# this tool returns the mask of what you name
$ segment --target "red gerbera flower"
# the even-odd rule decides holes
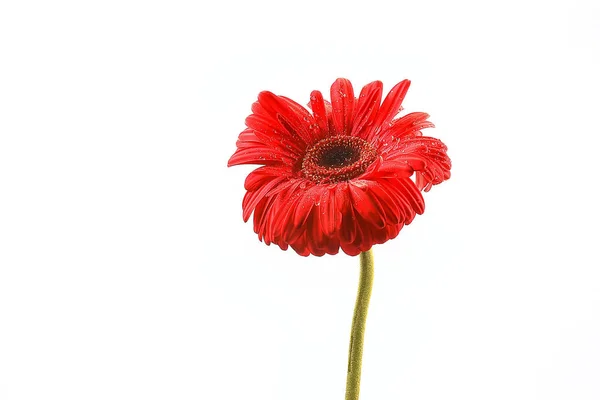
[[[292,100],[266,91],[260,93],[246,121],[247,128],[239,135],[236,150],[227,165],[254,164],[263,165],[249,174],[245,182],[246,194],[242,202],[244,222],[254,213],[254,230],[265,244],[275,243],[285,250],[290,246],[301,256],[335,254],[341,249],[349,255],[356,255],[397,236],[402,227],[411,223],[415,215],[424,213],[424,201],[421,193],[449,178],[451,163],[446,153],[447,148],[440,140],[422,135],[421,130],[433,126],[426,113],[417,112],[396,118],[411,81],[405,80],[396,85],[381,103],[383,85],[379,80],[366,85],[356,99],[350,80],[339,78],[331,86],[331,103],[325,100],[319,90],[311,93],[309,106],[313,113]]]

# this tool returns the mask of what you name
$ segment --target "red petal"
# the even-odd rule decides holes
[[[400,211],[400,204],[395,200],[393,195],[387,191],[385,189],[380,182],[371,182],[369,185],[369,195],[377,199],[378,203],[381,205],[383,214],[387,224],[397,224],[403,221],[404,217]]]
[[[270,136],[266,135],[259,131],[251,128],[247,128],[239,134],[238,139],[236,143],[237,149],[233,156],[228,160],[228,166],[243,164],[257,164],[261,165],[286,164],[293,167],[302,151],[297,149],[287,144],[290,143],[281,137],[278,141],[276,136],[271,134]]]
[[[373,244],[373,238],[372,231],[377,228],[372,226],[369,222],[365,220],[359,215],[355,215],[356,235],[355,239],[353,244],[362,252],[367,251]]]
[[[246,223],[251,214],[254,210],[259,201],[260,201],[268,194],[271,189],[282,182],[288,178],[284,177],[273,177],[273,179],[265,184],[256,191],[248,191],[245,196],[242,203],[243,213],[243,218]]]
[[[290,243],[290,245],[296,252],[298,254],[305,257],[311,254],[307,244],[307,237],[306,232],[302,232],[304,233],[297,239],[293,242]]]
[[[429,137],[414,137],[399,142],[386,153],[385,157],[390,160],[401,162],[405,162],[412,166],[414,170],[421,173],[417,175],[417,185],[419,189],[428,191],[432,185],[436,185],[450,178],[451,162],[446,152],[447,148],[440,140]]]
[[[350,190],[352,201],[352,205],[359,215],[369,223],[380,229],[385,226],[384,214],[385,214],[377,200],[373,197],[368,195],[366,191],[368,185],[360,184],[358,180],[357,182],[350,182],[348,186]]]
[[[270,92],[264,91],[259,94],[258,99],[259,103],[270,116],[274,119],[291,135],[299,138],[305,143],[311,143],[312,141],[312,117],[308,112],[304,115],[298,113],[298,109],[302,107],[296,103],[291,106],[291,100],[277,96]],[[304,118],[308,115],[307,119]]]
[[[364,179],[384,178],[388,177],[393,178],[407,178],[411,177],[414,171],[412,167],[408,163],[404,161],[388,160],[383,160],[378,164],[377,168],[370,171],[363,176]]]
[[[314,118],[319,127],[319,139],[325,138],[329,133],[329,128],[328,117],[323,97],[320,91],[315,91],[311,92],[310,101],[310,106],[313,112]]]
[[[272,215],[273,210],[272,206],[274,202],[274,197],[264,197],[257,205],[254,212],[254,230],[258,235],[259,240],[263,241],[268,245],[272,242],[271,225],[272,218],[271,213]]]
[[[306,144],[296,135],[292,135],[277,122],[267,115],[252,114],[245,119],[246,125],[254,131],[255,135],[261,142],[269,144],[275,147],[279,147],[296,156],[303,154]]]
[[[363,251],[356,247],[354,243],[343,242],[341,243],[340,243],[342,250],[347,254],[351,256],[356,256],[358,255]]]
[[[274,235],[278,237],[286,237],[288,228],[292,227],[293,213],[295,209],[295,206],[304,191],[298,188],[304,181],[304,179],[290,179],[278,188],[274,189],[271,193],[272,196],[276,196],[278,199],[278,207],[275,220],[274,221]]]
[[[336,207],[335,191],[331,189],[327,188],[322,191],[319,204],[320,216],[320,226],[322,227],[324,234],[329,236],[334,234],[341,226],[341,213]]]
[[[382,89],[383,85],[381,81],[375,81],[363,87],[358,98],[353,124],[352,135],[363,138],[367,137],[370,130],[377,115],[379,109],[382,96]]]
[[[320,196],[318,192],[319,189],[314,186],[307,190],[299,200],[296,208],[293,223],[295,229],[300,228],[306,221],[312,209]]]
[[[416,214],[415,210],[411,206],[403,187],[398,184],[398,180],[389,180],[381,180],[379,183],[386,193],[389,193],[390,197],[394,200],[396,211],[399,217],[399,222],[410,223],[413,219]]]
[[[356,237],[357,223],[354,216],[354,211],[351,205],[348,185],[347,181],[336,185],[335,194],[335,201],[339,211],[340,211],[342,218],[341,224],[339,232],[340,238],[340,242],[350,243],[354,241]]]
[[[259,189],[259,187],[278,177],[286,176],[288,175],[287,171],[283,171],[282,168],[278,167],[263,166],[254,170],[255,171],[250,172],[245,181],[244,186],[247,191],[255,191]]]
[[[398,182],[400,186],[402,192],[405,196],[405,198],[409,203],[414,211],[418,214],[423,214],[425,209],[425,205],[424,200],[421,193],[418,189],[413,181],[409,179],[399,179]]]
[[[382,130],[385,130],[389,124],[396,116],[401,109],[402,102],[404,99],[410,85],[410,80],[403,80],[391,89],[380,108],[374,125],[378,127]],[[375,128],[371,133],[370,137],[371,137],[378,132]]]
[[[263,145],[264,146],[250,146],[246,148],[238,148],[228,161],[228,166],[247,164],[266,165],[286,164],[292,166],[294,160],[290,158],[288,154],[276,151]]]
[[[307,240],[307,244],[310,250],[311,254],[318,256],[322,256],[326,253],[328,238],[324,233],[320,225],[320,215],[321,211],[317,204],[312,210],[311,214],[307,222],[306,228]]]
[[[433,128],[435,125],[426,119],[430,117],[428,114],[421,112],[415,112],[406,115],[392,122],[390,127],[386,129],[382,128],[381,137],[389,137],[395,139],[403,139],[417,136],[421,136],[421,130],[428,128]]]
[[[315,143],[316,139],[320,134],[320,128],[316,122],[312,114],[305,108],[296,102],[284,96],[278,96],[285,101],[288,105],[299,117],[304,123],[303,125],[306,127],[308,135],[309,141],[308,143]]]
[[[353,88],[349,80],[342,78],[338,78],[331,87],[331,96],[333,119],[334,126],[336,134],[350,135],[352,128],[353,111],[355,99],[354,96]]]
[[[267,115],[252,114],[246,118],[246,124],[249,127],[240,133],[236,144],[237,150],[228,161],[228,166],[244,164],[272,165],[279,164],[284,164],[290,167],[294,166],[299,157],[303,154],[306,145],[297,138],[293,137],[282,129],[279,124],[275,122]],[[264,113],[260,105],[255,103],[254,109]]]

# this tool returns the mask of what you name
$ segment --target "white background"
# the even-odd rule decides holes
[[[453,162],[452,178],[425,195],[427,210],[394,240],[375,248],[376,276],[366,336],[361,400],[406,399],[596,400],[600,398],[600,287],[598,187],[600,32],[600,6],[594,1],[418,1],[402,2],[172,1],[5,1],[0,7],[0,399],[194,399],[327,400],[343,398],[348,340],[358,274],[358,260],[344,255],[306,258],[262,244],[241,217],[242,182],[252,167],[225,168],[258,91],[270,90],[306,104],[313,88],[327,93],[335,77],[351,78],[357,91],[370,80],[383,80],[386,90],[405,77],[414,81],[404,104],[406,111],[427,111],[437,127],[427,133],[445,141]]]

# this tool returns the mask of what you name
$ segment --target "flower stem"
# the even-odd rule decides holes
[[[360,274],[359,285],[354,312],[351,333],[348,364],[346,391],[345,400],[359,400],[361,372],[364,336],[369,303],[372,289],[374,270],[373,249],[360,253]]]

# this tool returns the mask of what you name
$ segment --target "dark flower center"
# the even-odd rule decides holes
[[[308,150],[302,162],[302,172],[305,177],[317,183],[333,183],[348,180],[357,177],[366,171],[367,167],[377,159],[378,154],[374,147],[366,141],[358,137],[344,136],[333,136],[320,141],[310,148]]]
[[[342,167],[353,163],[358,160],[360,156],[360,152],[356,148],[348,147],[342,145],[335,147],[333,147],[325,151],[320,154],[320,158],[317,162],[320,166],[333,168],[338,167]]]

